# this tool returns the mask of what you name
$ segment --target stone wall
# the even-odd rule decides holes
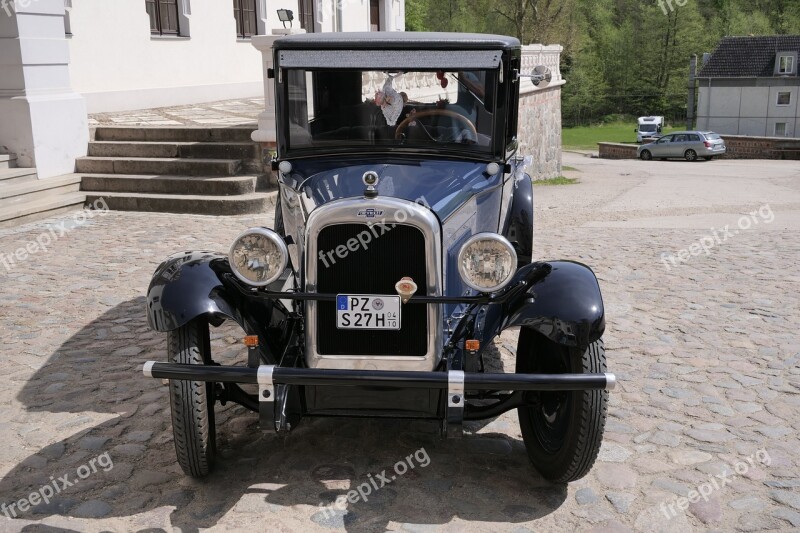
[[[637,152],[638,144],[613,143],[609,142],[599,142],[598,147],[599,157],[607,159],[635,159],[637,156]]]
[[[518,138],[520,145],[519,154],[525,156],[532,156],[533,160],[527,171],[533,179],[546,179],[561,175],[562,158],[561,143],[561,85],[520,95],[518,129]]]
[[[720,158],[731,159],[800,159],[800,139],[790,139],[779,137],[763,137],[728,135],[722,135],[727,148],[726,154]],[[612,143],[602,142],[598,144],[599,157],[609,159],[635,159],[638,145],[634,144]]]
[[[527,172],[535,179],[545,179],[560,176],[562,171],[561,110],[561,86],[565,83],[560,72],[560,54],[563,49],[560,45],[544,45],[534,44],[522,47],[521,70],[523,74],[530,74],[534,67],[541,65],[548,67],[552,77],[550,83],[534,86],[529,78],[520,78],[520,95],[518,125],[519,154],[523,156],[532,156],[533,161]]]

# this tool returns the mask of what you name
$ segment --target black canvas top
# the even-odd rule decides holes
[[[794,36],[782,35],[780,36],[756,36],[724,37],[720,42],[708,61],[697,74],[697,78],[740,78],[773,77],[777,52],[800,52],[800,35]]]
[[[484,50],[515,49],[521,47],[518,39],[506,36],[486,34],[431,32],[328,32],[319,33],[296,34],[278,38],[274,43],[275,49],[336,49],[359,50],[391,49],[400,50]]]

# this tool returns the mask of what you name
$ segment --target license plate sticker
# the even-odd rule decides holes
[[[401,302],[399,296],[347,295],[340,295],[336,297],[337,329],[370,330],[399,330],[401,326]]]

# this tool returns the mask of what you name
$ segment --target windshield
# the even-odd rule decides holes
[[[287,125],[288,150],[342,146],[389,146],[443,148],[468,151],[491,152],[494,117],[494,100],[497,72],[484,70],[423,72],[405,71],[312,70],[293,69],[285,71]]]
[[[643,132],[651,132],[656,131],[657,127],[655,124],[642,124],[639,126],[639,130]]]

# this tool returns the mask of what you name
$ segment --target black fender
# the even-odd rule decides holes
[[[513,186],[513,193],[509,210],[503,225],[502,233],[514,247],[517,254],[517,263],[519,268],[532,262],[533,234],[533,192],[532,179],[527,173],[521,178],[516,180]]]
[[[605,329],[604,307],[599,284],[595,275],[589,267],[581,263],[569,261],[553,261],[529,266],[541,273],[535,277],[528,289],[504,303],[500,316],[494,319],[492,325],[488,324],[484,331],[497,335],[503,330],[518,326],[530,328],[559,344],[584,348],[601,337]]]
[[[150,328],[160,332],[172,331],[203,315],[207,316],[212,324],[217,325],[228,319],[236,321],[248,335],[259,335],[262,352],[270,360],[277,346],[271,346],[275,337],[268,334],[268,329],[273,326],[280,330],[279,322],[285,318],[286,312],[282,305],[277,301],[251,299],[227,279],[226,275],[232,275],[227,255],[215,252],[200,252],[194,251],[174,254],[161,263],[155,272],[147,292],[146,305],[147,322]]]

